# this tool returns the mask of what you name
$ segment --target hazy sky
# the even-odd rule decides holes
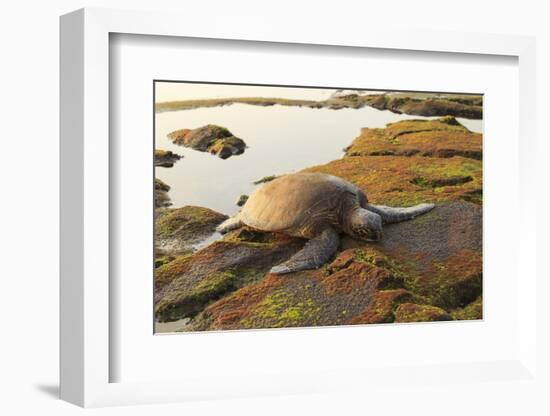
[[[181,100],[213,98],[242,97],[265,97],[294,98],[318,100],[327,98],[336,90],[330,89],[306,88],[294,88],[236,85],[202,84],[196,84],[169,82],[156,82],[156,102],[161,102]]]

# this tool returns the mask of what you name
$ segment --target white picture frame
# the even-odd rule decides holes
[[[536,362],[537,332],[536,313],[537,303],[535,258],[536,220],[535,215],[520,215],[518,261],[514,271],[523,270],[517,297],[517,319],[519,326],[517,354],[507,360],[427,365],[420,363],[413,368],[382,368],[335,369],[325,373],[294,374],[282,373],[260,380],[239,380],[231,384],[222,376],[218,382],[204,379],[146,382],[111,382],[110,366],[117,358],[110,348],[110,286],[109,229],[110,225],[109,186],[110,181],[109,134],[109,35],[115,33],[142,35],[217,39],[311,45],[331,45],[335,47],[375,48],[446,53],[501,55],[517,57],[519,64],[519,130],[520,198],[518,212],[525,214],[535,203],[533,184],[535,162],[535,39],[528,37],[464,33],[433,33],[398,30],[389,26],[385,29],[362,29],[360,36],[353,31],[332,33],[314,25],[306,32],[289,30],[281,31],[277,24],[253,25],[236,29],[230,24],[215,24],[205,29],[198,20],[188,19],[173,13],[125,11],[101,9],[82,9],[61,17],[61,340],[61,398],[82,407],[182,401],[193,399],[243,397],[271,394],[317,393],[355,389],[359,393],[362,386],[384,385],[397,378],[427,385],[435,382],[444,383],[451,379],[479,385],[484,381],[507,381],[513,388],[539,391],[544,383]],[[496,389],[487,389],[488,396],[498,397]]]

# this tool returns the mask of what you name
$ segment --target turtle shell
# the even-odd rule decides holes
[[[247,225],[260,230],[273,232],[297,230],[300,235],[299,230],[305,227],[309,229],[328,223],[335,225],[339,224],[342,204],[346,200],[358,201],[358,191],[356,186],[340,178],[330,175],[318,173],[298,173],[285,175],[265,184],[252,193],[241,211],[240,218]]]

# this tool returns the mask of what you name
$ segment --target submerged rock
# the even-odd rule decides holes
[[[223,159],[226,159],[234,155],[239,155],[245,152],[246,143],[241,139],[235,136],[226,128],[211,124],[195,129],[182,129],[169,133],[168,137],[176,144],[191,148],[199,151],[212,153]]]
[[[174,163],[179,160],[183,156],[181,156],[172,152],[173,151],[159,149],[155,149],[155,153],[154,158],[155,162],[155,166],[162,167],[173,167]]]

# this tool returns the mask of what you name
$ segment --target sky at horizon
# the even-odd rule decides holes
[[[281,87],[274,86],[237,85],[197,83],[162,81],[157,81],[155,84],[155,103],[173,101],[199,99],[250,97],[258,97],[300,99],[319,100],[326,99],[338,89],[328,88]]]

